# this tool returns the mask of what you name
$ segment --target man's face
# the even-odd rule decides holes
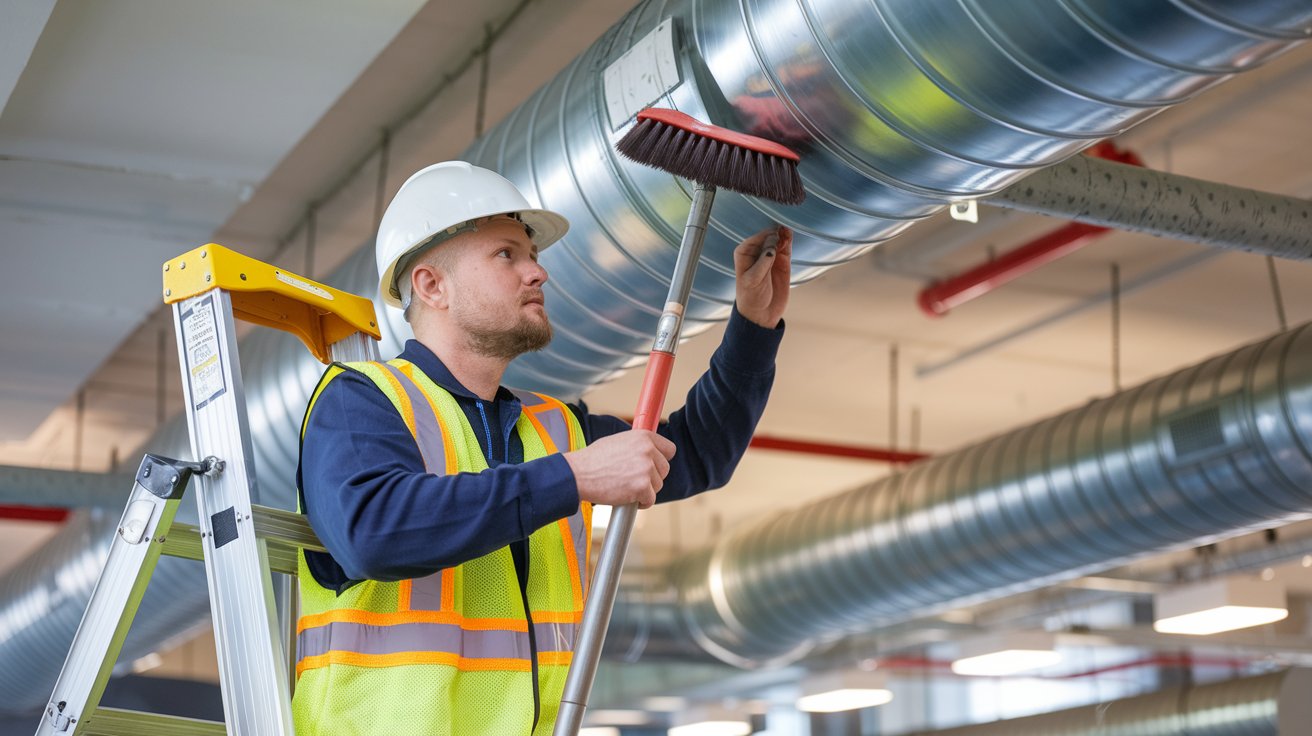
[[[552,333],[545,306],[542,288],[548,274],[538,263],[538,250],[529,237],[523,224],[507,217],[496,217],[480,225],[478,231],[463,234],[437,247],[452,249],[444,260],[449,264],[446,275],[450,282],[450,313],[456,326],[464,332],[469,347],[478,353],[492,357],[511,359],[523,353],[541,349],[551,341]]]

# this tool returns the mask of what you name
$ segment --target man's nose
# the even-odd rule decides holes
[[[526,275],[528,285],[540,286],[548,281],[548,274],[545,268],[539,262],[533,261]]]

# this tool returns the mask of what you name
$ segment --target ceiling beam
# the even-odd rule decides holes
[[[0,114],[2,114],[29,60],[37,42],[47,23],[55,4],[55,0],[12,0],[5,13],[6,22],[0,25]]]

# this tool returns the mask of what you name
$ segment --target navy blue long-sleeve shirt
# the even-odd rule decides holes
[[[320,585],[341,591],[362,579],[393,580],[421,577],[521,542],[537,529],[578,512],[579,498],[573,472],[560,453],[524,463],[522,444],[514,428],[521,409],[519,401],[503,386],[491,402],[479,398],[462,386],[436,356],[418,341],[410,340],[399,357],[408,360],[455,397],[475,431],[490,468],[483,472],[441,476],[428,473],[414,438],[390,402],[369,379],[349,371],[334,379],[320,394],[305,431],[297,474],[303,510],[330,554],[307,553],[307,563]],[[765,406],[774,377],[774,361],[784,328],[766,329],[743,318],[735,309],[707,371],[688,392],[685,404],[657,429],[678,448],[657,502],[675,501],[725,484],[744,453]],[[629,429],[631,425],[616,417],[590,414],[583,403],[571,406],[588,442]]]

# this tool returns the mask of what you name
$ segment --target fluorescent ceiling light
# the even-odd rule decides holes
[[[796,705],[798,709],[807,712],[819,712],[826,713],[853,710],[877,706],[890,702],[893,698],[892,692],[886,689],[869,689],[845,688],[808,695],[799,698]]]
[[[688,705],[688,701],[684,698],[676,696],[651,696],[643,700],[642,704],[643,708],[650,711],[667,712],[673,713],[683,711]]]
[[[795,704],[798,709],[805,712],[838,712],[878,706],[890,702],[894,695],[886,686],[887,680],[883,673],[857,670],[840,670],[808,676],[802,683],[802,695]]]
[[[612,507],[607,505],[601,505],[599,504],[592,507],[591,524],[594,532],[602,532],[607,528],[612,514]]]
[[[639,726],[648,724],[651,720],[650,716],[643,710],[603,710],[589,711],[586,718],[589,725],[621,726]]]
[[[754,731],[747,718],[727,709],[709,706],[687,710],[678,716],[675,725],[667,731],[668,736],[747,736]]]
[[[961,657],[952,663],[951,668],[955,674],[967,676],[1005,676],[1040,669],[1061,662],[1061,654],[1055,650],[1055,637],[1045,632],[1009,632],[965,641],[961,645]]]
[[[579,731],[578,736],[621,736],[621,732],[618,728],[610,727],[584,727]]]
[[[1225,577],[1162,592],[1155,596],[1155,615],[1154,630],[1160,633],[1198,635],[1206,635],[1272,623],[1287,618],[1288,612],[1284,588],[1278,584],[1239,577]]]
[[[668,736],[749,736],[752,732],[752,728],[748,722],[739,720],[732,720],[728,721],[702,721],[673,727],[668,730]]]

